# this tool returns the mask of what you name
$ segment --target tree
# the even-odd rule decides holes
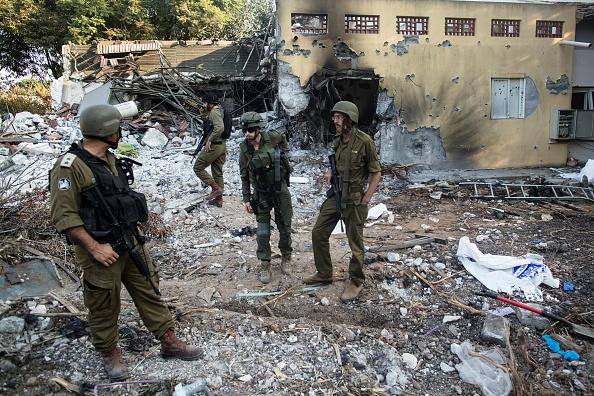
[[[271,13],[271,0],[47,0],[43,1],[25,0],[3,0],[0,4],[0,68],[8,72],[14,77],[28,74],[43,75],[48,68],[55,79],[62,73],[61,47],[69,42],[87,44],[94,40],[128,40],[151,39],[163,40],[217,39],[238,39],[266,27]]]

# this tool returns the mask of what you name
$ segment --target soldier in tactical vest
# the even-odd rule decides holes
[[[292,208],[291,197],[288,187],[291,168],[287,157],[288,147],[286,136],[280,133],[262,131],[264,123],[259,113],[251,112],[242,114],[241,123],[245,139],[240,145],[240,156],[239,160],[242,185],[243,204],[247,213],[255,213],[257,222],[257,256],[261,263],[260,281],[265,284],[271,281],[271,266],[270,233],[271,210],[274,209],[275,223],[279,232],[279,242],[278,246],[282,254],[281,267],[282,274],[289,275],[292,249],[291,242],[291,234]]]
[[[75,244],[74,248],[77,261],[83,271],[83,290],[84,302],[89,311],[88,320],[94,347],[102,356],[105,369],[111,381],[119,381],[128,377],[128,371],[121,359],[121,350],[117,347],[118,339],[117,321],[120,311],[120,293],[122,284],[126,287],[146,327],[161,343],[161,355],[165,358],[179,358],[185,360],[197,360],[204,354],[199,348],[186,345],[174,335],[174,322],[166,305],[159,296],[158,285],[159,279],[141,233],[137,226],[148,219],[147,203],[143,194],[133,191],[129,185],[133,180],[130,162],[115,157],[108,149],[117,147],[120,136],[121,113],[112,105],[96,105],[84,110],[79,117],[83,138],[79,145],[73,144],[68,152],[58,159],[50,172],[50,188],[51,220],[60,233],[65,233],[68,240]],[[140,268],[146,270],[143,275]]]
[[[194,172],[201,180],[206,185],[211,186],[211,191],[208,197],[209,203],[222,208],[224,183],[223,174],[223,166],[225,162],[227,152],[225,139],[222,136],[224,131],[223,110],[219,104],[219,99],[213,94],[209,93],[204,95],[202,99],[205,107],[204,112],[205,124],[208,122],[212,123],[212,130],[208,139],[198,156],[193,167]],[[205,170],[209,165],[211,168],[212,176]]]
[[[378,186],[381,178],[381,168],[373,140],[366,134],[357,128],[359,113],[356,105],[347,101],[341,101],[336,103],[331,112],[334,125],[336,129],[336,137],[333,144],[336,158],[336,166],[341,186],[342,197],[340,203],[345,223],[348,240],[352,255],[349,265],[349,278],[346,282],[341,298],[344,301],[356,299],[362,289],[365,278],[362,267],[364,261],[363,226],[368,214],[368,205],[371,198]],[[321,206],[320,213],[312,232],[312,245],[317,273],[303,281],[307,284],[329,283],[333,282],[332,273],[332,263],[329,248],[329,238],[340,217],[335,197],[332,192]],[[329,169],[325,174],[326,182],[329,182],[332,175]]]

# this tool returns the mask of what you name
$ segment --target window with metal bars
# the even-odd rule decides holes
[[[491,36],[496,37],[520,37],[520,20],[493,19],[492,18],[491,27]]]
[[[345,33],[379,34],[379,15],[345,15]]]
[[[453,18],[445,17],[445,35],[464,36],[475,36],[475,18]]]
[[[397,16],[397,33],[405,35],[428,35],[428,17],[408,16]]]
[[[563,21],[552,21],[536,20],[536,37],[551,38],[558,38],[562,37]]]
[[[313,34],[327,34],[327,14],[315,14],[295,13],[291,13],[291,31],[296,33]]]

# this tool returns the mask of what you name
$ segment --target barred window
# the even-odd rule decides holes
[[[492,19],[491,28],[491,36],[498,37],[520,37],[520,20]]]
[[[536,20],[536,37],[553,38],[558,38],[562,37],[563,21],[552,21]]]
[[[327,14],[313,14],[295,13],[291,13],[291,30],[292,32],[308,34],[325,34],[328,32],[327,27]]]
[[[345,15],[345,33],[379,34],[379,15]]]
[[[475,36],[475,18],[453,18],[445,17],[445,35],[464,36]]]
[[[400,33],[404,35],[428,35],[428,17],[406,16],[397,16],[397,33]]]

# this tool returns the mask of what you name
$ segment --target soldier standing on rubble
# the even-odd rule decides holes
[[[213,93],[208,93],[203,96],[204,110],[203,114],[205,119],[212,123],[213,128],[208,139],[197,158],[193,168],[194,172],[201,180],[205,184],[211,186],[211,191],[208,197],[209,203],[222,208],[224,183],[223,174],[223,166],[225,162],[227,152],[225,139],[222,136],[224,131],[223,110],[219,104],[219,100]],[[209,165],[211,169],[212,176],[205,170]]]
[[[341,298],[344,301],[356,299],[362,289],[365,278],[363,271],[364,256],[363,233],[363,226],[368,214],[368,205],[372,196],[378,187],[381,177],[381,167],[373,140],[368,135],[357,128],[359,113],[357,106],[353,103],[346,101],[340,101],[335,104],[331,112],[336,131],[336,137],[334,141],[334,149],[336,157],[336,166],[342,185],[342,197],[341,204],[348,240],[352,255],[349,265],[349,278],[346,282]],[[334,193],[329,195],[322,205],[315,225],[312,231],[312,244],[317,272],[312,276],[303,281],[307,284],[329,283],[333,282],[332,273],[332,263],[329,248],[329,238],[340,217]],[[331,173],[329,169],[325,175],[326,183],[330,181]],[[369,186],[365,188],[369,179]]]
[[[261,263],[260,281],[265,284],[271,281],[271,266],[270,231],[271,211],[274,207],[275,223],[279,231],[279,242],[278,246],[282,254],[281,265],[281,272],[286,275],[290,274],[290,268],[292,248],[291,243],[291,224],[293,212],[290,193],[288,188],[291,169],[287,156],[288,146],[285,135],[277,132],[267,132],[261,131],[265,124],[260,115],[255,112],[245,112],[241,118],[241,124],[245,139],[240,145],[240,156],[239,160],[242,185],[243,204],[247,213],[255,213],[257,222],[257,256]]]
[[[197,360],[204,355],[200,348],[186,345],[175,336],[173,319],[166,305],[158,295],[158,276],[144,242],[144,238],[137,225],[148,218],[148,211],[144,195],[133,191],[128,184],[133,180],[130,162],[115,157],[108,149],[116,147],[121,136],[120,129],[121,114],[113,105],[96,105],[84,110],[79,117],[83,138],[79,145],[73,144],[68,152],[56,161],[50,173],[51,220],[60,233],[64,233],[73,244],[77,261],[84,271],[83,280],[84,305],[88,308],[88,324],[90,328],[94,347],[102,355],[104,367],[111,381],[118,381],[128,377],[127,367],[122,363],[120,350],[117,346],[118,340],[117,322],[120,311],[120,294],[122,283],[126,287],[146,327],[161,342],[161,355],[165,358],[179,358],[185,360]],[[143,276],[137,267],[138,257],[147,271],[147,277]],[[126,239],[134,248],[121,246]]]

